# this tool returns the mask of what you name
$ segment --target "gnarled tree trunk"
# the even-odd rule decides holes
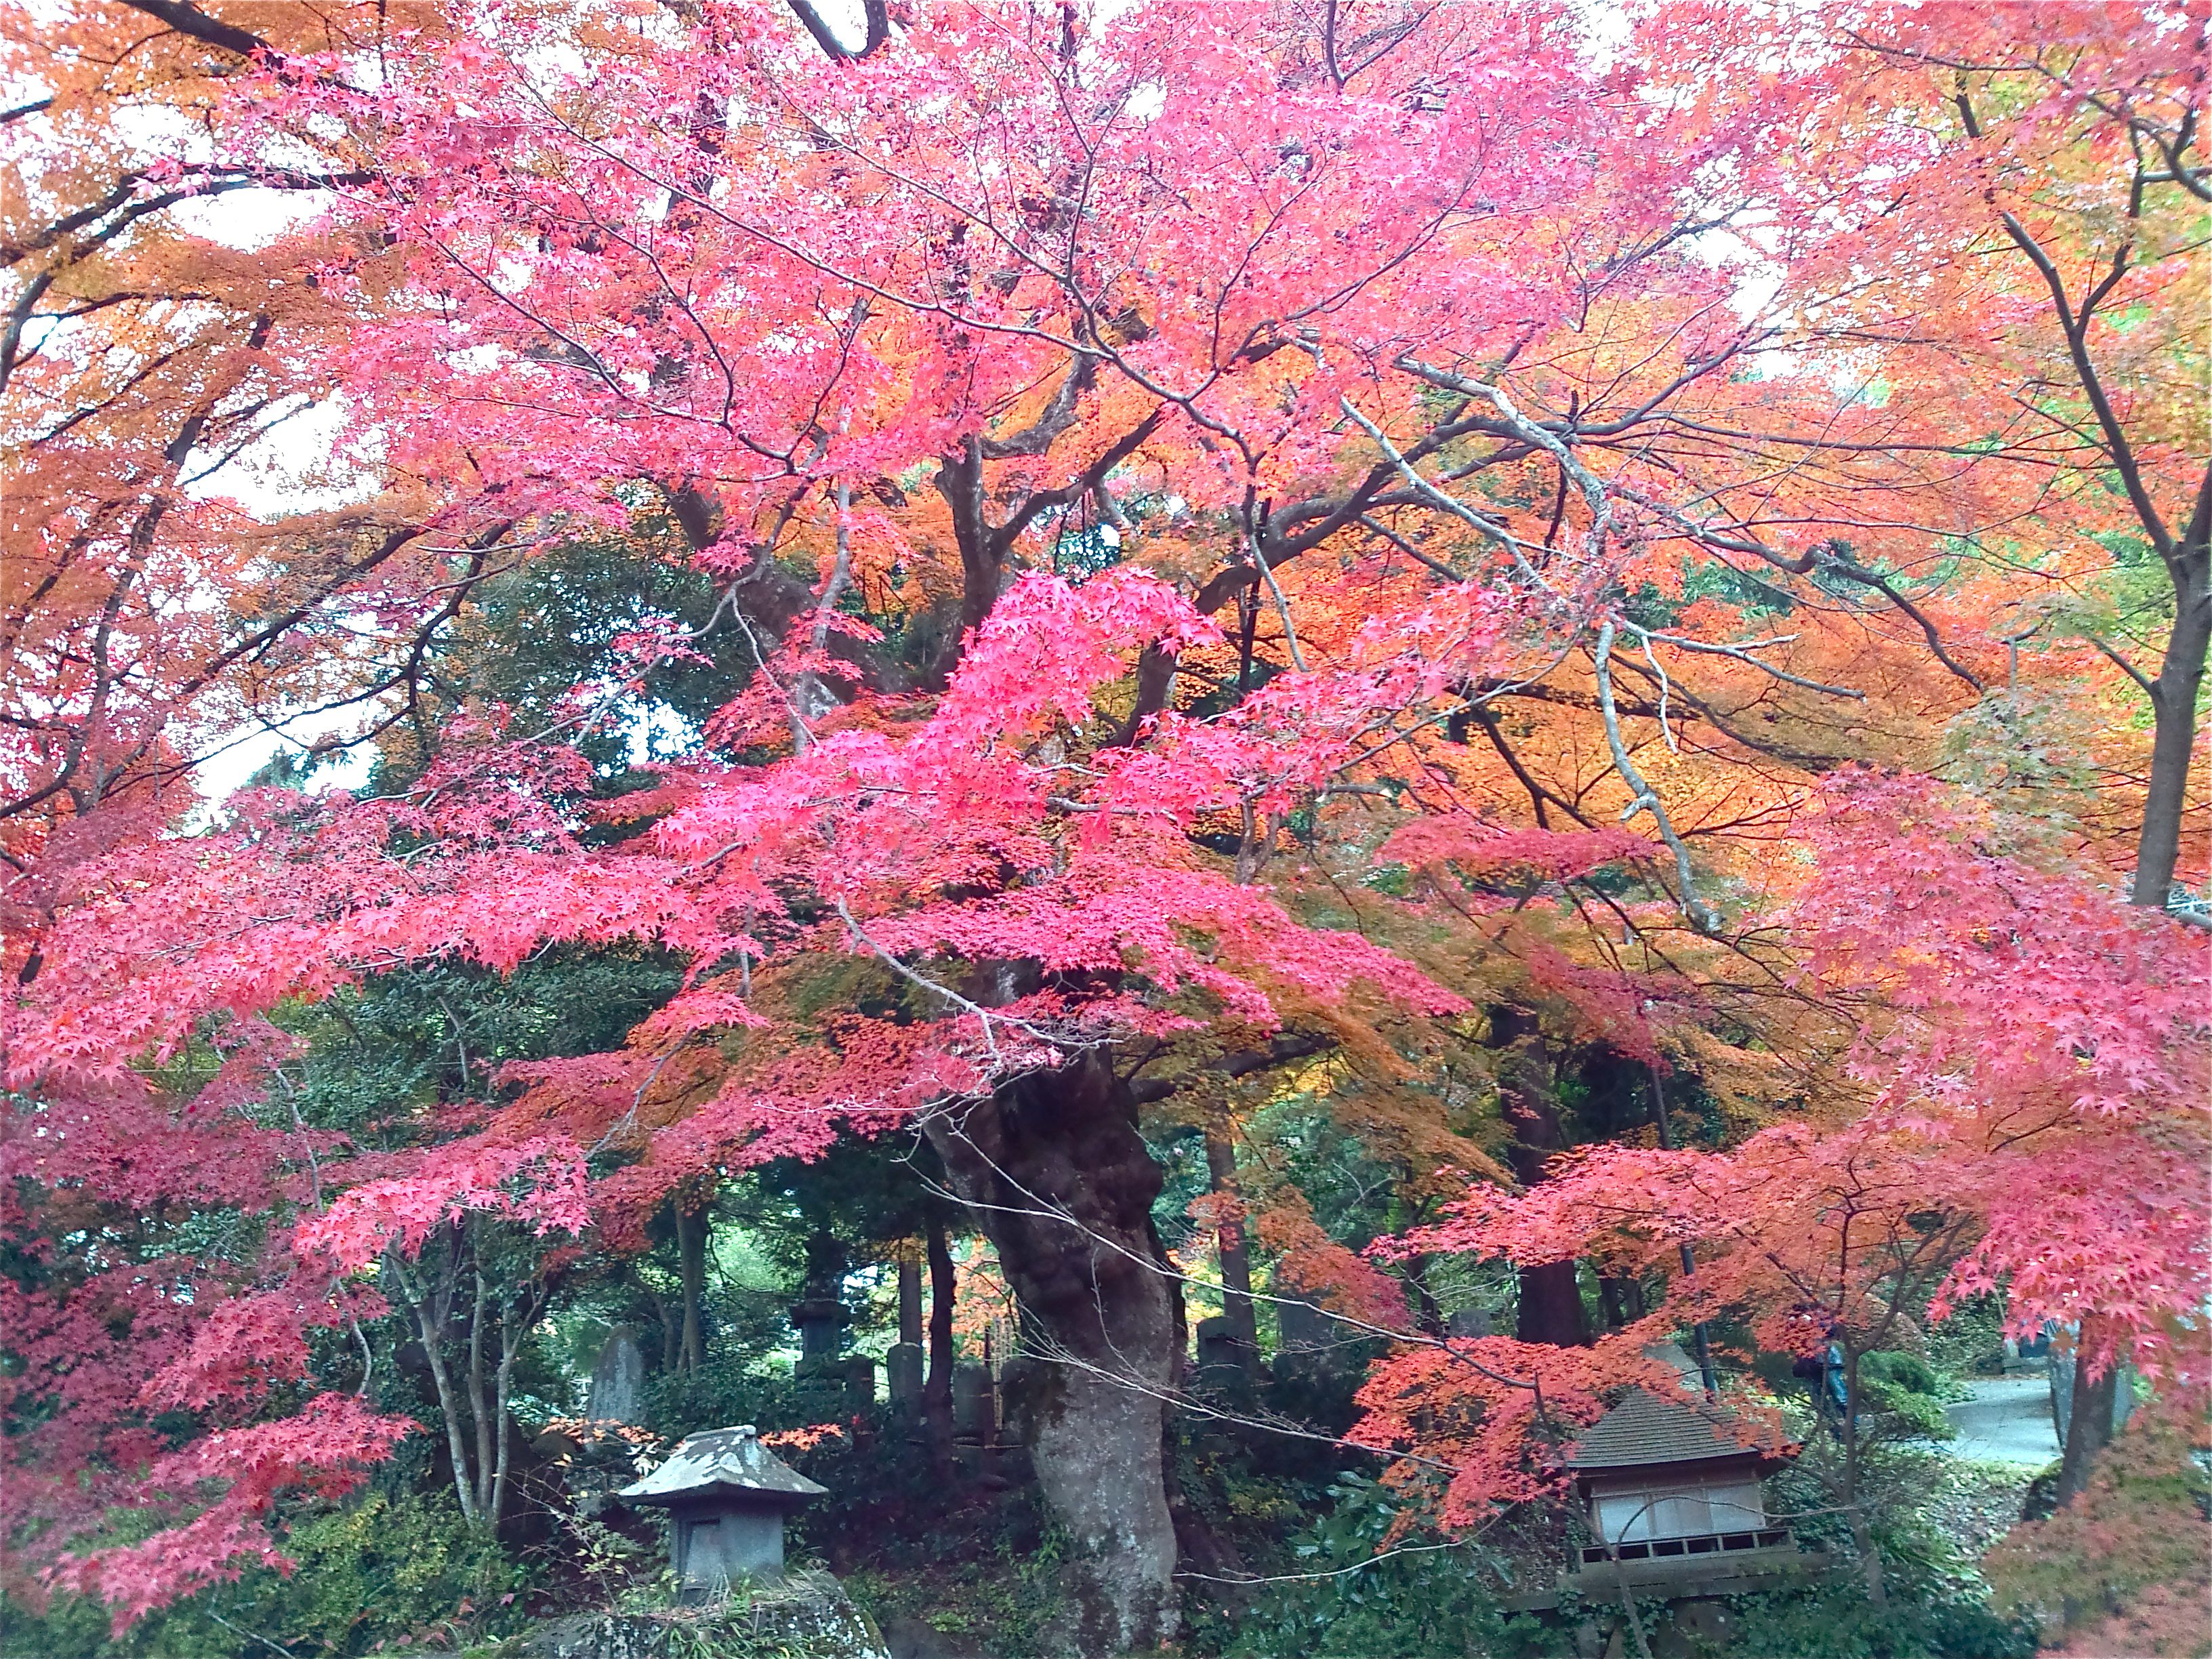
[[[985,1101],[945,1109],[927,1127],[957,1191],[990,1237],[1042,1358],[1023,1397],[1008,1402],[1025,1433],[1046,1503],[1076,1547],[1066,1575],[1070,1608],[1060,1644],[1078,1655],[1115,1656],[1156,1646],[1174,1634],[1176,1537],[1164,1486],[1164,1396],[1174,1385],[1184,1339],[1181,1307],[1150,1214],[1164,1179],[1137,1130],[1136,1102],[1104,1054],[1092,1052],[1057,1070],[1020,1079]]]

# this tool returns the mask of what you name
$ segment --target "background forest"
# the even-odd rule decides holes
[[[61,1656],[688,1653],[1348,1655],[1723,1655],[1897,1659],[2212,1653],[2206,1351],[2212,817],[2202,732],[2212,604],[2206,12],[2197,3],[997,0],[44,0],[1,5],[5,527],[0,554],[0,1655]],[[1724,1595],[1601,1594],[1573,1459],[1615,1408],[1697,1413],[1758,1468],[1793,1567]],[[744,1423],[826,1491],[791,1519],[792,1577],[700,1610],[678,1596],[665,1516],[610,1498],[691,1433]],[[1991,1462],[1955,1435],[1977,1388],[2049,1376],[2063,1458]],[[864,1633],[776,1625],[781,1595],[859,1609]]]

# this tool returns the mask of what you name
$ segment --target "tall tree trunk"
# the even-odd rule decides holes
[[[686,1376],[697,1376],[703,1369],[703,1341],[702,1315],[708,1224],[703,1199],[696,1209],[687,1209],[680,1197],[675,1205],[682,1293],[681,1365]]]
[[[2158,677],[2148,688],[2154,719],[2150,777],[2131,897],[2136,906],[2164,911],[2178,867],[2181,826],[2194,760],[2196,708],[2212,641],[2212,470],[2209,470],[2190,520],[2168,568],[2175,594],[2176,613]],[[2085,1489],[2098,1456],[2111,1437],[2119,1370],[2117,1358],[2095,1377],[2079,1358],[2105,1327],[2101,1317],[2093,1315],[2082,1322],[2073,1376],[2070,1419],[2056,1495],[2062,1504]]]
[[[924,1329],[921,1288],[921,1267],[909,1241],[901,1245],[896,1262],[896,1284],[898,1342],[919,1347],[923,1341]]]
[[[991,1098],[935,1115],[927,1128],[957,1193],[976,1210],[1046,1363],[1034,1368],[1031,1397],[1010,1402],[1024,1424],[1045,1501],[1076,1548],[1065,1570],[1069,1612],[1057,1644],[1080,1656],[1118,1656],[1156,1646],[1174,1635],[1177,1619],[1172,1577],[1177,1547],[1164,1489],[1163,1395],[1173,1387],[1184,1334],[1164,1253],[1152,1228],[1151,1209],[1164,1180],[1138,1131],[1135,1102],[1103,1054],[1092,1051],[1060,1069],[1012,1083]]]
[[[1259,1353],[1249,1255],[1241,1219],[1227,1219],[1217,1231],[1217,1244],[1224,1290],[1224,1313],[1237,1349],[1237,1364],[1249,1375],[1256,1374]],[[1234,1147],[1227,1134],[1217,1128],[1209,1128],[1204,1136],[1211,1190],[1216,1194],[1233,1200],[1237,1196]]]
[[[1859,1352],[1855,1346],[1847,1350],[1845,1360],[1845,1401],[1841,1425],[1844,1459],[1844,1504],[1855,1545],[1861,1559],[1861,1570],[1870,1604],[1878,1609],[1886,1607],[1886,1588],[1881,1559],[1864,1506],[1861,1504],[1863,1440],[1859,1431]]]
[[[953,1324],[957,1271],[949,1248],[943,1218],[933,1212],[925,1218],[925,1242],[929,1273],[931,1296],[927,1330],[928,1362],[923,1396],[924,1413],[933,1455],[949,1462],[954,1428],[952,1411],[952,1375],[956,1363]]]
[[[431,1304],[431,1298],[410,1286],[410,1301],[414,1301],[415,1331],[422,1340],[422,1358],[429,1367],[429,1381],[438,1395],[438,1415],[445,1419],[445,1451],[453,1462],[453,1496],[460,1504],[460,1518],[471,1522],[476,1519],[476,1484],[469,1474],[469,1445],[460,1430],[460,1390],[453,1387],[453,1375],[445,1361],[445,1319]]]
[[[490,1511],[495,1422],[489,1400],[484,1364],[484,1340],[489,1286],[481,1265],[475,1269],[475,1288],[468,1339],[468,1402],[474,1425],[476,1446],[476,1507],[480,1516],[495,1522],[497,1515]]]
[[[678,1300],[678,1305],[672,1306],[667,1297],[653,1291],[652,1297],[661,1329],[661,1370],[664,1374],[672,1375],[678,1373],[681,1353],[680,1340],[681,1334],[680,1295]]]
[[[2212,641],[2212,551],[2206,544],[2212,519],[2212,473],[2209,473],[2203,493],[2169,570],[2176,599],[2176,613],[2159,675],[2149,688],[2154,720],[2149,786],[2139,842],[2133,902],[2147,908],[2163,908],[2178,866],[2181,824],[2194,761],[2197,704]]]
[[[457,1498],[465,1520],[472,1522],[479,1518],[463,1428],[459,1395],[453,1382],[442,1351],[443,1333],[431,1320],[426,1304],[416,1304],[416,1321],[442,1416],[446,1423],[448,1451],[453,1465],[453,1478]]]
[[[497,1449],[493,1458],[487,1518],[495,1528],[503,1516],[509,1480],[513,1436],[507,1412],[512,1395],[513,1369],[521,1342],[535,1318],[536,1308],[520,1310],[520,1323],[512,1323],[503,1310],[501,1320],[501,1350],[495,1373],[494,1396],[491,1403]]]
[[[2025,223],[2006,212],[2000,218],[2008,236],[2034,264],[2049,293],[2053,316],[2066,342],[2068,359],[2095,423],[2095,441],[2112,468],[2148,542],[2165,564],[2177,609],[2157,678],[2148,682],[2130,665],[2129,672],[2147,691],[2154,708],[2154,750],[2131,898],[2137,907],[2165,910],[2179,860],[2180,830],[2194,757],[2196,703],[2212,643],[2212,465],[2206,468],[2179,536],[2173,534],[2145,478],[2120,406],[2111,398],[2092,351],[2091,319],[2134,253],[2133,236],[2118,248],[2111,271],[2075,302],[2057,262]],[[2111,1436],[2111,1391],[2103,1377],[2093,1382],[2077,1358],[2071,1404],[2072,1420],[2058,1483],[2061,1502],[2083,1489],[2097,1454]],[[1954,98],[1968,136],[1978,143],[1984,133],[1963,76]],[[2083,1321],[2081,1338],[2086,1349],[2094,1318]],[[2138,155],[2136,191],[2142,187],[2142,160]]]
[[[479,1518],[464,1429],[461,1401],[444,1352],[459,1268],[459,1239],[458,1229],[449,1227],[439,1243],[440,1263],[434,1280],[422,1280],[393,1252],[386,1255],[387,1269],[411,1309],[445,1426],[456,1498],[465,1520],[473,1522]]]
[[[2069,1413],[2055,1501],[2063,1505],[2086,1489],[2098,1456],[2111,1439],[2121,1370],[2117,1354],[2093,1380],[2086,1358],[2094,1343],[2106,1335],[2104,1316],[2092,1315],[2082,1322],[2075,1345]]]
[[[1536,1018],[1525,1011],[1508,1008],[1492,1012],[1492,1043],[1502,1049],[1498,1068],[1504,1116],[1511,1135],[1506,1158],[1518,1182],[1531,1188],[1540,1182],[1552,1157],[1567,1148],[1553,1094],[1553,1080]],[[1581,1346],[1589,1340],[1574,1260],[1524,1267],[1520,1270],[1516,1335],[1520,1341]]]

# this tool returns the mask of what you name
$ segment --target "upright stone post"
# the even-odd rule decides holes
[[[904,1413],[918,1415],[922,1410],[925,1383],[925,1359],[922,1297],[921,1265],[916,1247],[911,1242],[901,1248],[896,1259],[899,1340],[888,1350],[885,1361],[890,1398],[895,1408]]]
[[[1302,1373],[1333,1364],[1334,1334],[1330,1321],[1311,1302],[1297,1298],[1294,1292],[1276,1304],[1278,1338],[1275,1367],[1278,1376]]]
[[[645,1373],[643,1356],[633,1330],[625,1325],[614,1328],[604,1341],[592,1371],[587,1397],[586,1415],[597,1422],[637,1423],[642,1417]]]
[[[842,1302],[825,1297],[808,1297],[793,1304],[791,1317],[800,1338],[801,1353],[797,1370],[810,1375],[835,1366],[840,1356],[847,1311]]]
[[[924,1339],[921,1263],[911,1242],[901,1247],[896,1260],[899,1343],[921,1346]]]
[[[924,1351],[920,1345],[902,1342],[889,1348],[886,1357],[887,1383],[891,1404],[901,1412],[917,1414],[922,1410],[925,1385]]]
[[[808,1272],[802,1298],[793,1305],[790,1316],[800,1338],[801,1353],[796,1372],[802,1376],[824,1376],[835,1371],[842,1353],[847,1311],[840,1296],[845,1264],[843,1249],[833,1235],[819,1231],[807,1242]]]
[[[952,1379],[955,1439],[966,1443],[983,1445],[994,1443],[998,1425],[994,1382],[988,1367],[970,1362],[957,1365]]]
[[[833,1374],[842,1378],[847,1392],[849,1410],[865,1413],[876,1404],[877,1362],[866,1356],[856,1354],[842,1358],[836,1362]]]
[[[1195,1381],[1201,1391],[1238,1405],[1245,1402],[1251,1391],[1251,1376],[1246,1364],[1248,1353],[1236,1322],[1226,1316],[1213,1316],[1199,1320],[1196,1328],[1197,1362]]]
[[[951,1376],[955,1461],[963,1474],[971,1478],[981,1475],[997,1436],[998,1412],[994,1382],[988,1366],[970,1362],[957,1365]]]

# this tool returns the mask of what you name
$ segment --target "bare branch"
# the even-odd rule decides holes
[[[1648,810],[1674,858],[1680,887],[1680,902],[1686,920],[1701,933],[1717,933],[1722,922],[1718,912],[1698,896],[1688,852],[1658,796],[1638,769],[1625,744],[1615,703],[1610,669],[1610,653],[1616,630],[1613,618],[1601,620],[1595,653],[1595,673],[1601,718],[1616,770],[1635,794],[1623,820]]]

